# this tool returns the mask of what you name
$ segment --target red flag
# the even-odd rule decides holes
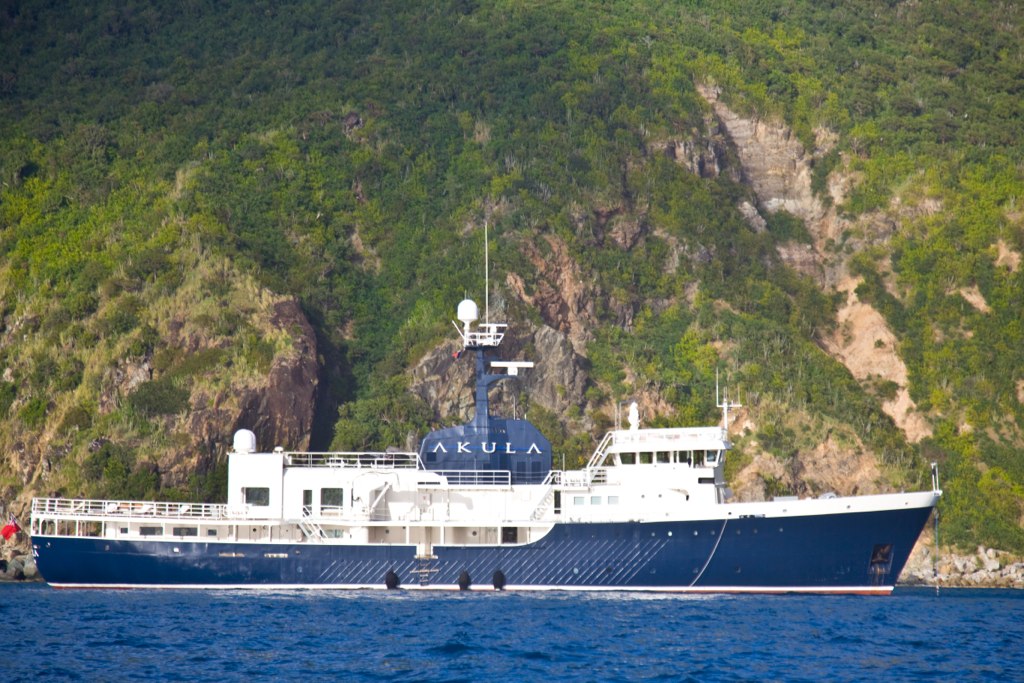
[[[22,530],[13,514],[10,514],[8,523],[0,530],[0,533],[6,542],[8,540],[18,532]]]

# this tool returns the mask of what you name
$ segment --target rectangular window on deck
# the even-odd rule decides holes
[[[339,488],[323,488],[321,491],[320,502],[321,508],[340,508],[343,504],[343,489]]]
[[[608,501],[607,501],[609,505],[615,505],[619,504],[619,497],[617,496],[608,496]]]
[[[269,487],[245,487],[243,490],[244,503],[256,506],[267,506],[270,504],[269,499]]]
[[[156,526],[144,526],[139,528],[139,534],[142,536],[157,536],[162,535],[163,531],[162,527]]]
[[[574,496],[573,500],[573,504],[576,505],[583,505],[585,501],[585,500],[584,496]]]
[[[194,527],[172,527],[172,535],[177,536],[198,536],[198,529]]]
[[[593,505],[597,505],[601,504],[602,501],[601,496],[592,496],[591,499],[591,504]]]

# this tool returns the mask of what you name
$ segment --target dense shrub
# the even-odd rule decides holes
[[[188,406],[189,395],[188,391],[175,385],[171,380],[157,380],[142,383],[129,395],[128,400],[133,409],[145,416],[170,415],[177,414],[184,411]]]

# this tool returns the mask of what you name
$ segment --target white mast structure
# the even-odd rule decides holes
[[[716,366],[716,406],[723,410],[723,429],[727,436],[729,425],[729,417],[728,412],[730,408],[737,408],[742,407],[742,404],[737,402],[730,402],[728,398],[728,389],[724,389],[722,400],[719,400],[719,370]]]

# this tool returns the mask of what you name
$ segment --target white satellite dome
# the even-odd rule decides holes
[[[479,317],[479,313],[477,305],[472,299],[466,299],[459,303],[457,311],[457,317],[459,321],[466,325],[476,321]]]
[[[233,451],[236,453],[256,453],[256,438],[255,433],[247,429],[241,429],[235,432],[233,442]]]

